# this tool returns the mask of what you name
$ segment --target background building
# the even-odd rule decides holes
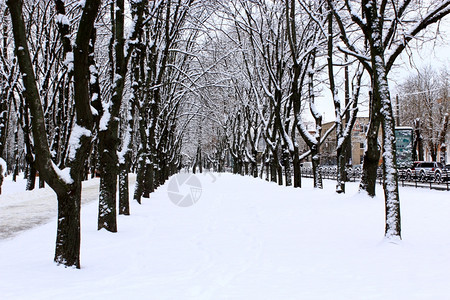
[[[356,120],[352,130],[351,139],[351,160],[350,164],[354,166],[361,165],[363,161],[364,152],[366,144],[366,132],[368,128],[369,118],[367,117],[358,117]],[[321,146],[320,150],[321,154],[321,165],[337,165],[336,150],[336,132],[334,129],[329,135],[326,140]],[[324,134],[333,126],[335,122],[331,122],[325,123],[322,126],[322,134]]]

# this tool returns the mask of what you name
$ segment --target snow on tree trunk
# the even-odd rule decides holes
[[[253,149],[252,152],[252,160],[251,164],[252,176],[255,178],[259,177],[258,176],[258,172],[257,155],[257,151]]]
[[[412,159],[422,161],[424,160],[423,141],[423,139],[421,133],[421,122],[420,118],[416,118],[414,121],[414,150],[413,154],[417,155]]]
[[[18,129],[15,129],[14,132],[14,163],[13,178],[12,178],[14,182],[16,182],[18,174],[19,174],[19,158],[20,160],[19,153],[19,145],[18,147],[19,140]]]
[[[141,199],[143,191],[144,179],[145,169],[145,165],[146,155],[142,154],[138,159],[138,164],[136,177],[136,181],[133,199],[139,203],[140,205],[141,203]]]
[[[445,165],[446,161],[446,149],[447,151],[446,140],[447,131],[449,120],[449,115],[450,114],[446,113],[443,118],[442,125],[439,135],[439,139],[438,144],[439,142],[440,156],[440,162]]]
[[[383,184],[385,200],[385,237],[388,239],[401,239],[400,204],[398,185],[398,176],[396,162],[395,124],[390,95],[386,69],[386,65],[384,59],[384,45],[382,35],[382,31],[381,20],[377,13],[377,6],[375,1],[369,1],[365,8],[367,16],[367,21],[370,34],[369,39],[372,70],[372,80],[373,96],[374,102],[380,104],[381,123],[382,127],[383,173]]]
[[[1,196],[2,188],[2,184],[5,176],[7,172],[7,165],[4,159],[0,157],[0,194]]]
[[[277,171],[275,159],[273,154],[271,154],[270,157],[269,161],[270,171],[270,181],[273,182],[277,182]]]
[[[333,56],[333,41],[334,37],[333,32],[333,15],[331,11],[328,14],[328,55],[327,59],[329,83],[331,92],[333,97],[333,101],[335,112],[335,127],[337,146],[336,145],[337,168],[337,174],[336,193],[345,193],[345,157],[343,154],[344,140],[343,127],[341,113],[341,103],[336,89],[334,77]]]
[[[118,162],[117,150],[119,145],[118,132],[119,120],[118,120],[120,108],[122,102],[125,77],[127,69],[126,60],[124,53],[125,42],[124,35],[124,0],[117,0],[115,7],[115,17],[112,23],[113,28],[115,52],[114,62],[109,65],[115,65],[115,69],[109,71],[114,74],[112,87],[113,93],[111,99],[106,99],[102,105],[103,112],[100,120],[98,137],[99,141],[100,187],[99,203],[98,226],[98,230],[105,229],[111,232],[117,232],[116,208],[117,204],[116,194],[117,190]],[[109,5],[114,6],[114,1]],[[110,58],[114,55],[110,53]]]
[[[291,167],[292,163],[291,160],[291,156],[288,149],[286,147],[283,151],[283,159],[285,175],[285,185],[288,186],[292,186],[292,178]]]
[[[57,234],[56,241],[56,246],[54,260],[57,264],[61,264],[67,267],[71,267],[80,268],[80,240],[81,242],[80,225],[81,197],[81,183],[79,184],[73,184],[69,190],[65,193],[57,194],[58,206]]]
[[[128,177],[128,167],[126,163],[121,163],[119,166],[119,187],[120,185],[119,192],[119,215],[130,215],[129,202],[129,198]]]
[[[100,175],[99,200],[98,223],[98,230],[103,229],[103,228],[111,232],[117,232],[116,207],[117,179],[117,159],[116,152],[103,151],[100,158]]]
[[[115,0],[115,18],[112,25],[115,42],[114,43],[114,62],[115,66],[113,74],[113,93],[110,100],[103,103],[103,114],[99,126],[99,148],[101,171],[98,229],[104,228],[112,232],[117,232],[116,209],[117,198],[116,200],[118,169],[119,162],[117,153],[119,145],[119,118],[120,108],[122,105],[125,81],[128,69],[128,63],[135,43],[128,43],[125,50],[125,5],[123,0]],[[129,38],[133,40],[136,38],[142,19],[144,1],[131,2],[131,7],[134,21],[131,34]]]
[[[386,77],[381,76],[379,83],[379,88],[382,104],[382,109],[383,119],[382,123],[383,135],[383,184],[385,200],[385,210],[386,218],[385,237],[389,239],[401,239],[400,205],[398,185],[398,175],[396,163],[395,128],[395,123],[389,92],[387,81]]]
[[[275,182],[279,183],[277,184],[279,185],[283,185],[283,180],[282,167],[280,163],[280,160],[277,149],[275,149],[273,157],[273,164],[274,172],[276,173],[275,178]]]
[[[314,188],[317,188],[322,189],[323,187],[322,172],[320,164],[320,157],[315,147],[313,147],[311,152],[312,160],[313,179],[314,183],[313,184]]]
[[[346,179],[345,170],[346,164],[345,159],[346,159],[345,155],[343,155],[342,147],[340,147],[336,149],[337,163],[337,173],[336,192],[339,193],[345,193],[345,183]]]

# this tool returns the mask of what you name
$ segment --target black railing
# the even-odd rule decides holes
[[[450,173],[446,170],[442,170],[439,172],[434,171],[422,172],[416,175],[405,169],[398,169],[398,178],[400,186],[410,186],[450,191]],[[322,178],[337,180],[337,167],[333,166],[321,166]],[[362,172],[361,168],[357,167],[350,168],[346,168],[347,181],[354,182],[360,180]],[[302,177],[313,178],[312,167],[302,167],[301,169]],[[380,184],[382,183],[382,171],[380,167],[377,172],[377,178]]]

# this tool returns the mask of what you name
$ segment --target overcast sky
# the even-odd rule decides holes
[[[393,99],[397,93],[397,85],[401,83],[409,76],[417,73],[416,68],[422,68],[430,65],[434,67],[438,70],[444,67],[448,69],[450,68],[450,18],[448,15],[439,26],[441,36],[434,40],[428,41],[423,45],[415,42],[411,43],[411,49],[401,55],[397,60],[396,66],[389,74],[391,95]],[[323,97],[318,98],[317,105],[324,116],[324,123],[334,121],[334,109],[332,101],[328,91],[323,90]],[[368,112],[367,107],[363,106],[360,110],[359,116],[368,116]],[[366,99],[367,96],[365,91],[361,96],[361,100]],[[343,91],[339,91],[340,93],[341,101],[343,101]]]

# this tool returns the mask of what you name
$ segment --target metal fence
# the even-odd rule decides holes
[[[439,173],[433,172],[429,172],[425,174],[418,175],[412,174],[406,169],[398,169],[398,178],[400,186],[410,186],[442,190],[450,191],[450,174],[446,169]],[[361,167],[353,167],[351,168],[346,168],[347,181],[354,182],[360,180],[362,173]],[[321,166],[322,178],[337,180],[337,166]],[[302,178],[303,177],[313,178],[313,172],[311,167],[301,167]],[[377,179],[380,184],[382,183],[382,171],[380,167],[377,172]]]
[[[322,178],[327,179],[332,179],[336,180],[337,178],[337,167],[335,166],[321,166]],[[361,173],[361,168],[346,168],[347,180],[353,182],[360,180],[362,172]],[[311,167],[302,167],[301,170],[302,177],[314,178],[313,177],[313,171]]]

